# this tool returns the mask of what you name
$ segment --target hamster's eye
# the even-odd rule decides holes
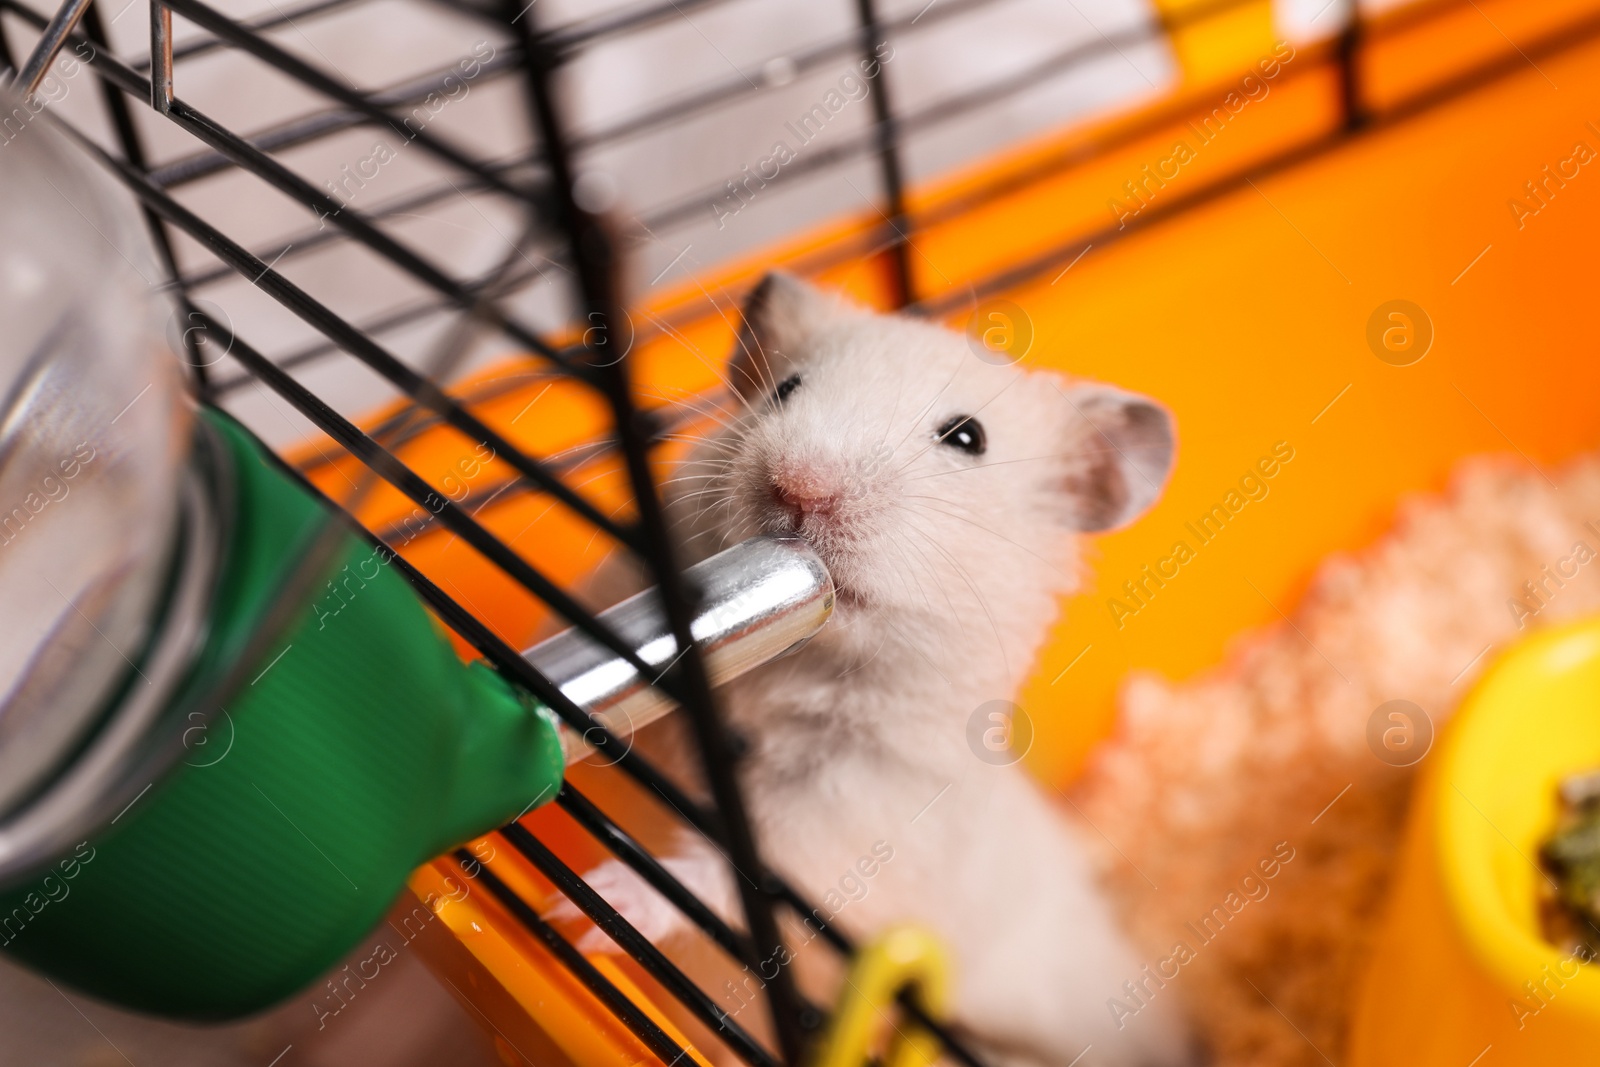
[[[959,449],[973,456],[982,455],[986,449],[986,436],[982,426],[975,418],[965,415],[957,415],[948,420],[938,431],[937,438],[939,443]]]
[[[790,376],[778,384],[774,393],[774,399],[781,404],[801,385],[801,375],[797,373]]]

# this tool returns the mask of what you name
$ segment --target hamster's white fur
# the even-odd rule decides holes
[[[1157,497],[1172,461],[1171,422],[1159,406],[1119,390],[986,361],[959,334],[913,319],[867,314],[786,275],[770,275],[751,296],[729,378],[743,404],[696,447],[668,485],[668,507],[693,560],[761,532],[799,532],[824,557],[839,591],[835,618],[803,649],[721,690],[721,709],[749,745],[740,778],[765,858],[817,903],[844,885],[864,888],[833,920],[859,938],[900,920],[926,924],[944,940],[955,964],[955,1021],[993,1061],[1019,1064],[1143,1067],[1186,1063],[1190,1047],[1167,997],[1117,1027],[1106,1001],[1141,979],[1140,962],[1102,899],[1078,843],[1050,797],[1020,768],[985,746],[995,702],[1011,700],[1067,593],[1077,586],[1078,534],[1129,522]],[[675,909],[614,860],[588,878],[649,937],[670,939],[684,924]],[[722,856],[685,832],[669,845],[668,866],[728,916],[738,912]],[[615,572],[604,578],[613,596],[624,592]]]

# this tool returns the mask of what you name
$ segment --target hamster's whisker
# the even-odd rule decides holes
[[[720,485],[715,485],[680,494],[675,496],[676,500],[685,502],[713,495],[731,496],[732,490]]]
[[[724,476],[719,472],[711,472],[713,473],[680,475],[672,478],[663,480],[657,483],[659,488],[663,489],[668,486],[690,481],[701,481],[720,478]]]
[[[687,398],[683,401],[684,405],[720,422],[725,426],[742,428],[755,419],[760,412],[736,391],[728,390],[720,401],[706,394],[700,394],[691,399]],[[726,400],[732,400],[738,405],[737,409],[730,410]]]
[[[648,312],[641,312],[644,317],[664,333],[678,341],[682,345],[714,376],[731,395],[740,397],[739,391],[734,387],[717,364],[711,361],[685,336],[669,323]],[[710,301],[719,314],[727,321],[726,316],[722,314],[721,309],[716,307],[715,301]],[[742,331],[735,327],[736,340]]]
[[[729,476],[729,470],[737,463],[739,456],[727,457],[704,457],[680,464],[680,469],[687,472],[677,478],[694,478],[700,480],[708,478],[725,478]],[[678,479],[671,481],[662,481],[661,485],[675,484]]]
[[[682,539],[681,544],[686,547],[693,544],[694,542],[715,532],[715,529],[707,528],[689,534]]]
[[[766,370],[768,366],[767,357],[759,338],[753,331],[746,329],[744,321],[733,325],[719,309],[719,314],[734,329],[735,343],[743,352],[746,358],[744,366],[753,367],[756,373],[755,379],[746,382],[760,387],[761,396],[771,395],[776,387],[776,382],[768,381]],[[730,384],[729,387],[733,394],[742,398],[744,393]],[[750,345],[753,341],[759,358],[752,354]],[[751,376],[741,368],[748,381]],[[731,360],[728,365],[730,369],[734,366]]]
[[[1027,553],[1048,566],[1069,581],[1073,581],[1072,577],[1058,565],[1026,546],[971,518],[925,505],[919,505],[926,510],[968,523],[991,535],[1000,539]],[[958,507],[963,505],[940,498],[914,494],[903,494],[904,499],[932,500]]]
[[[959,614],[944,583],[937,580],[937,569],[923,551],[913,542],[906,541],[903,546],[916,552],[925,566],[929,581],[938,589],[945,600],[952,618],[958,618]],[[897,504],[896,506],[907,512],[908,527],[925,539],[929,539],[928,534],[917,527],[912,521],[917,515],[909,508]],[[937,614],[930,602],[929,607],[930,613]]]
[[[997,624],[987,601],[972,580],[966,568],[934,539],[923,534],[931,547],[948,561],[976,598],[988,621],[996,641],[996,646],[1000,654],[1003,668],[1008,678],[1011,674],[1008,654]]]
[[[895,577],[901,580],[906,584],[922,598],[930,613],[934,612],[933,607],[926,594],[926,584],[917,580],[916,569],[905,553],[904,545],[895,540],[891,540],[887,543],[893,548],[904,566],[895,572]]]
[[[916,431],[924,419],[951,386],[961,370],[961,364],[958,363],[947,380],[922,409],[920,409],[910,422],[906,433],[896,444],[891,451],[897,452]]]
[[[706,478],[713,478],[722,476],[720,471],[710,471],[701,473],[688,473],[657,481],[658,488],[688,480],[702,480]],[[710,466],[709,462],[704,464],[698,462],[682,464],[680,469],[692,472],[698,467],[703,465]],[[729,461],[717,461],[724,466]]]
[[[663,442],[684,442],[694,446],[714,440],[708,435],[689,433],[666,432],[658,435],[657,440]]]
[[[658,436],[661,441],[677,441],[686,442],[693,445],[708,445],[712,447],[722,447],[718,439],[705,435],[686,433],[665,433]]]
[[[603,466],[601,468],[592,472],[585,477],[579,480],[567,482],[568,488],[575,491],[585,488],[609,476],[617,476],[622,473],[617,467]],[[556,504],[555,500],[551,497],[545,510],[532,521],[536,521],[544,516]],[[526,526],[521,532],[526,532]]]
[[[905,396],[908,381],[907,377],[901,376],[894,404],[890,417],[886,423],[875,450],[875,454],[879,454],[885,446],[889,435],[892,431],[901,403]]]
[[[557,506],[557,502],[552,496],[546,499],[546,506],[536,515],[513,537],[506,542],[508,545],[513,544],[535,524],[545,517]],[[566,484],[573,491],[579,490],[608,475],[616,473],[615,468],[603,467],[580,480],[576,481],[568,480]],[[586,545],[585,551],[593,544],[595,539],[602,531],[596,527]],[[613,509],[609,517],[615,518],[626,505],[625,503]]]
[[[635,388],[632,393],[636,401],[641,399],[657,401],[658,407],[647,407],[638,404],[640,409],[656,414],[668,412],[681,419],[684,411],[702,415],[710,414],[703,409],[695,406],[696,395],[670,394],[658,391]]]
[[[898,541],[892,543],[900,557],[905,563],[904,573],[923,600],[930,618],[936,618],[938,613],[927,594],[927,584],[940,585],[934,580],[935,572],[931,563],[918,547],[908,542]],[[916,551],[923,564],[928,580],[919,579],[916,567],[905,553],[907,548]],[[939,651],[942,656],[948,654],[943,631],[940,627],[932,627],[939,643]],[[955,612],[955,608],[947,593],[940,586],[940,590],[946,601],[953,616]]]
[[[726,414],[712,410],[703,411],[691,409],[690,417],[680,424],[658,435],[659,440],[680,440],[695,443],[714,442],[717,436],[714,431],[718,429],[727,431],[730,436],[741,436],[745,428],[743,419],[731,420]],[[712,423],[711,427],[699,426],[703,422]]]
[[[859,671],[873,662],[882,651],[888,635],[887,629],[880,633],[880,640],[871,655],[860,661],[852,664],[838,674],[835,680],[839,680]]]
[[[719,542],[718,552],[727,546],[729,539],[738,529],[740,525],[751,512],[751,505],[747,501],[740,506],[739,512],[731,514],[726,522],[722,527],[722,535]]]
[[[684,548],[688,548],[702,538],[709,536],[714,531],[710,529],[705,529],[690,534],[681,538],[680,545]]]
[[[710,517],[717,508],[728,507],[738,498],[732,491],[726,491],[724,495],[708,502],[703,499],[698,505],[694,517],[697,526]]]
[[[696,275],[696,284],[718,315],[734,333],[737,344],[749,354],[748,347],[745,343],[746,330],[744,326],[742,310],[738,323],[731,319],[722,305],[718,304]],[[727,302],[728,307],[742,307],[743,302],[733,298],[724,287],[718,285],[717,288]],[[766,353],[761,348],[759,339],[752,334],[751,339],[755,341],[762,358],[756,363],[758,370],[768,367]],[[776,381],[764,381],[761,392],[763,396],[772,394],[776,387]],[[739,391],[729,386],[734,395],[744,399]],[[754,412],[754,407],[746,400],[746,405]]]
[[[736,424],[720,423],[721,432],[695,432],[691,431],[662,433],[661,438],[665,440],[686,441],[693,445],[725,452],[735,449],[745,438],[748,419],[742,419]]]
[[[569,457],[584,452],[593,452],[593,457],[579,461],[582,466],[596,459],[601,458],[610,448],[596,448],[596,441],[592,438],[587,438],[577,444],[537,457],[544,464],[560,464]]]
[[[549,512],[554,506],[553,500],[547,508],[528,523],[512,538],[505,543],[512,546],[536,522]],[[610,509],[609,517],[615,520],[628,505],[632,501],[623,501]],[[596,540],[602,531],[597,527],[592,533],[583,550],[585,554],[592,548]],[[602,557],[602,562],[613,554],[619,546],[618,542],[613,541],[612,545]]]
[[[686,501],[714,493],[722,492],[723,498],[706,503],[703,499],[692,512],[681,515],[674,519],[669,526],[669,530],[675,530],[685,522],[689,522],[697,526],[712,508],[732,501],[735,497],[732,490],[722,486],[713,487],[675,498],[680,501]]]
[[[729,469],[739,462],[740,456],[735,453],[725,456],[702,456],[681,463],[680,468],[686,471],[706,472],[718,477],[726,476]]]
[[[754,415],[753,411],[740,414],[728,411],[725,405],[715,402],[705,394],[681,395],[670,396],[658,392],[654,393],[641,390],[636,395],[659,401],[668,406],[687,410],[729,429],[740,427]],[[736,398],[738,393],[731,393]]]
[[[903,642],[904,646],[921,658],[937,674],[947,687],[953,687],[949,677],[939,670],[937,663],[924,651],[919,641],[908,635],[891,621],[884,619],[885,623],[895,634]]]

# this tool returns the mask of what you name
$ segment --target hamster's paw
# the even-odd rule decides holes
[[[658,944],[683,932],[690,924],[678,909],[634,871],[619,860],[611,859],[584,874],[584,881],[647,939]],[[597,926],[589,925],[575,943],[586,954],[601,952],[620,953],[620,947]],[[548,922],[565,925],[583,917],[583,913],[570,899],[563,897],[542,916]]]
[[[648,940],[659,945],[690,930],[693,924],[680,910],[632,869],[618,859],[609,859],[583,875],[585,882]],[[733,909],[733,887],[714,859],[697,854],[662,856],[661,865],[712,909],[727,920]],[[622,949],[597,926],[590,925],[575,943],[586,954],[601,952],[620,953]],[[546,921],[565,925],[582,917],[583,913],[571,900],[564,897],[541,916]]]

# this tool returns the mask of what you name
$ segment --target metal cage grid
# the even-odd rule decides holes
[[[68,0],[48,18],[18,0],[0,0],[0,61],[25,91],[34,90],[64,47],[78,48],[99,80],[115,143],[109,147],[67,124],[68,132],[140,200],[171,291],[187,318],[224,346],[241,373],[217,377],[195,358],[195,388],[202,401],[219,401],[245,384],[262,383],[361,463],[565,619],[651,675],[627,646],[549,577],[477,521],[470,500],[453,502],[394,454],[398,442],[440,423],[491,448],[514,470],[517,491],[543,493],[635,554],[650,568],[683,655],[656,682],[691,718],[715,807],[697,805],[657,769],[569,701],[477,616],[397,553],[393,561],[444,623],[506,675],[545,702],[626,772],[720,846],[746,877],[739,881],[748,934],[736,930],[700,901],[594,802],[569,785],[556,802],[599,843],[655,887],[732,958],[751,966],[781,950],[778,910],[790,909],[842,954],[854,946],[794,888],[762,864],[735,778],[739,741],[720,723],[703,662],[688,636],[695,592],[683,583],[649,463],[663,427],[632,396],[627,360],[606,359],[595,343],[557,343],[505,309],[506,298],[532,277],[516,254],[482,277],[459,278],[381,227],[385,220],[470,190],[500,196],[522,212],[524,235],[556,235],[576,289],[572,319],[608,325],[623,321],[612,237],[575,197],[574,155],[613,140],[717,108],[760,88],[744,78],[728,78],[577,139],[566,131],[556,75],[576,51],[727,0],[650,0],[589,21],[543,27],[534,6],[514,0],[429,0],[482,23],[508,43],[483,76],[519,80],[535,144],[531,152],[493,161],[403,121],[399,112],[438,89],[447,70],[368,93],[358,91],[266,37],[273,28],[355,7],[366,0],[312,0],[247,23],[228,18],[201,0],[150,0],[149,54],[121,59],[109,48],[99,0]],[[445,392],[439,366],[419,373],[378,340],[384,333],[434,315],[491,332],[542,361],[546,372],[581,383],[603,400],[636,510],[633,520],[614,520],[570,485],[562,461],[531,456],[473,413],[471,399]],[[920,213],[909,208],[900,144],[908,131],[944,123],[1023,88],[1039,77],[1136,44],[1168,39],[1252,5],[1253,0],[1168,4],[1166,16],[1066,50],[1022,74],[911,113],[897,113],[887,84],[874,94],[872,123],[862,134],[806,159],[783,177],[790,182],[857,158],[875,159],[881,194],[870,242],[896,306],[939,315],[1072,260],[1084,242],[1108,242],[1124,232],[1113,225],[1019,262],[958,293],[920,294],[912,261],[916,229],[1004,194],[1004,187],[981,189]],[[1379,106],[1364,92],[1363,69],[1374,43],[1477,4],[1469,0],[1425,0],[1377,19],[1354,19],[1317,53],[1316,69],[1334,71],[1341,117],[1269,157],[1173,199],[1134,224],[1137,229],[1331,147],[1375,123],[1392,121],[1600,31],[1600,16],[1582,12],[1523,48],[1515,46]],[[526,828],[513,821],[498,833],[739,1057],[755,1067],[800,1063],[825,1018],[781,967],[765,986],[776,1050],[742,1027]],[[437,184],[360,212],[335,200],[276,159],[275,154],[361,125],[390,130],[430,155],[449,175]],[[183,100],[176,64],[221,50],[235,50],[292,78],[322,102],[308,112],[244,137]],[[372,250],[431,292],[431,297],[357,325],[275,270],[281,258],[332,242],[353,242]],[[179,201],[173,190],[229,169],[245,172],[302,205],[320,224],[268,247],[246,248]],[[677,1063],[687,1052],[493,871],[462,849],[454,858],[664,1063]],[[195,303],[199,291],[232,276],[242,277],[316,330],[320,340],[271,359]],[[404,394],[408,402],[381,424],[364,431],[289,373],[340,353],[359,361]],[[855,29],[794,55],[799,70],[851,55],[870,56],[878,41],[988,6],[993,0],[946,0],[913,18],[881,19],[873,0],[854,0]],[[153,165],[132,110],[147,105],[199,144],[191,153]],[[1158,104],[1089,151],[1045,161],[1041,168],[1071,168],[1172,118]],[[940,1039],[948,1055],[971,1067],[981,1064],[958,1036],[902,995],[901,1008]],[[645,226],[667,226],[707,202],[699,193],[645,212]],[[215,262],[185,271],[174,251],[174,233],[199,243]],[[172,13],[208,34],[174,48]],[[9,46],[18,26],[38,39],[25,57]],[[395,543],[395,529],[363,530],[373,544]]]

